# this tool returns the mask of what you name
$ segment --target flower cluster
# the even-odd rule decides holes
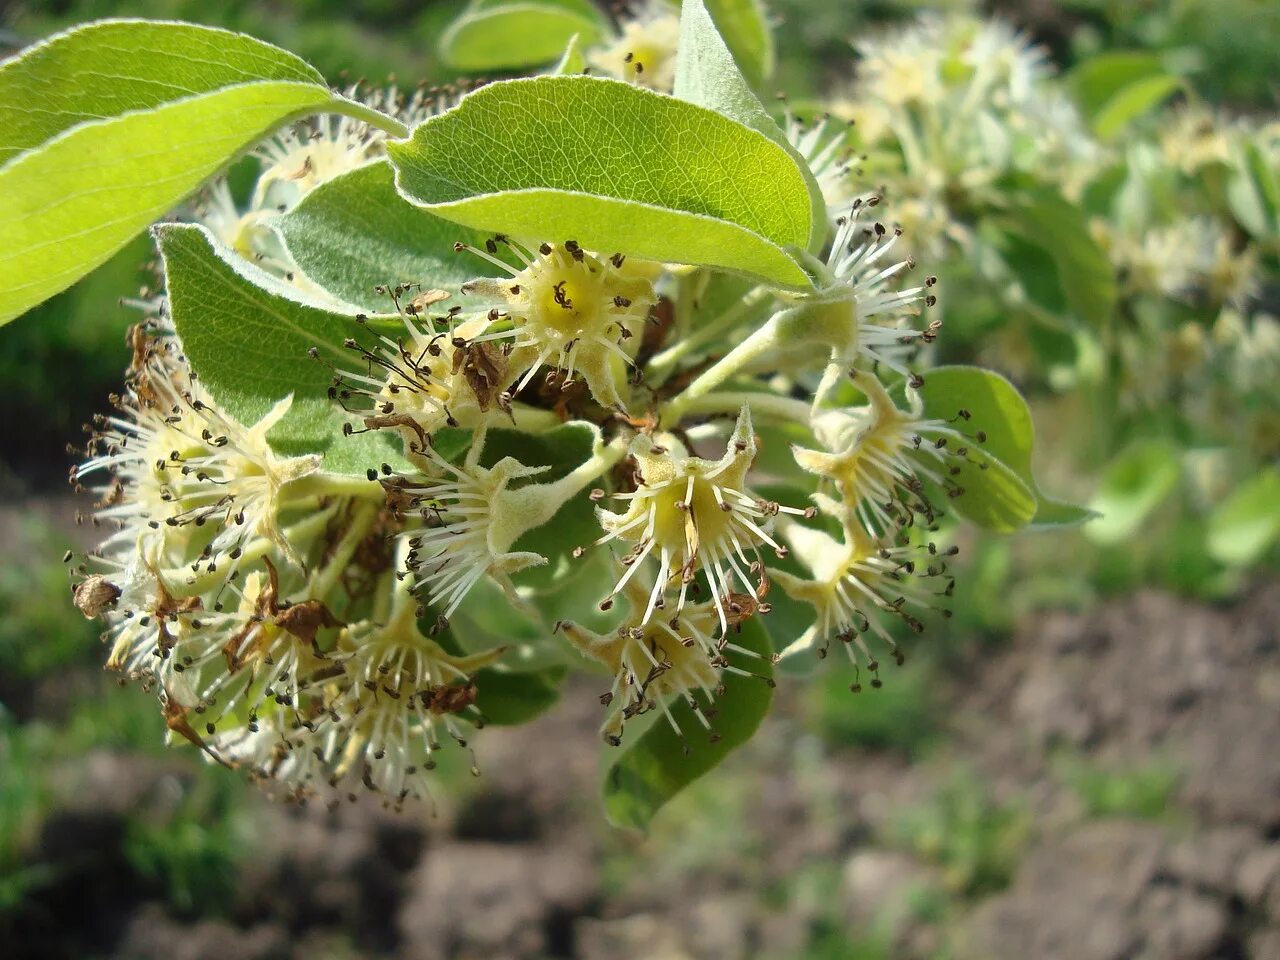
[[[958,14],[931,16],[858,42],[861,59],[855,83],[833,108],[836,114],[854,122],[851,139],[863,156],[859,165],[864,175],[882,187],[919,252],[936,261],[954,245],[968,246],[974,238],[966,226],[968,212],[998,198],[998,179],[1012,173],[1055,168],[1077,176],[1098,152],[1071,100],[1051,83],[1044,53],[1004,23]]]
[[[75,602],[85,615],[105,620],[109,665],[157,692],[168,729],[218,762],[283,782],[297,795],[344,790],[361,781],[396,800],[425,793],[423,777],[440,729],[464,742],[458,718],[478,719],[471,676],[502,654],[454,655],[417,631],[417,603],[398,583],[389,538],[399,526],[382,497],[322,472],[319,456],[283,457],[273,450],[267,434],[290,410],[288,397],[247,426],[221,410],[193,376],[176,339],[151,320],[132,329],[133,361],[114,413],[93,424],[84,462],[71,476],[78,489],[94,483],[94,523],[108,531],[100,547],[76,565]],[[363,615],[381,607],[386,617],[372,622]]]
[[[1171,207],[1167,200],[1171,184],[1187,181],[1178,196],[1200,199],[1192,185],[1197,179],[1212,184],[1234,165],[1244,165],[1243,153],[1250,148],[1280,158],[1280,147],[1269,141],[1266,129],[1218,117],[1191,106],[1176,113],[1160,144],[1139,140],[1129,145],[1115,163],[1126,174],[1111,210],[1090,220],[1093,237],[1115,267],[1119,295],[1131,322],[1117,333],[1114,347],[1120,372],[1119,401],[1124,410],[1139,412],[1182,404],[1199,429],[1225,436],[1230,434],[1213,395],[1224,392],[1267,394],[1255,374],[1273,364],[1275,355],[1242,333],[1249,328],[1265,331],[1276,320],[1256,310],[1262,289],[1268,238],[1244,236],[1234,219],[1208,201]],[[1250,370],[1240,381],[1232,375]]]
[[[791,131],[827,193],[852,192],[862,178],[875,182],[918,255],[948,277],[946,311],[960,320],[951,352],[1009,372],[1021,382],[1072,395],[1063,403],[1086,423],[1103,418],[1115,422],[1102,444],[1081,445],[1079,472],[1094,473],[1099,454],[1122,472],[1127,444],[1139,434],[1161,433],[1185,445],[1190,510],[1208,511],[1238,485],[1268,468],[1280,450],[1274,312],[1267,295],[1280,249],[1280,223],[1274,215],[1275,170],[1280,162],[1280,127],[1268,116],[1231,116],[1200,101],[1192,87],[1163,71],[1123,80],[1108,53],[1077,63],[1074,78],[1054,75],[1044,52],[1008,25],[966,14],[934,15],[858,39],[860,62],[854,79],[828,111],[852,125],[836,139],[859,154],[850,168],[834,168],[827,147],[832,121]]]
[[[916,633],[953,589],[940,522],[948,502],[966,493],[957,476],[986,437],[967,411],[928,408],[918,390],[940,322],[927,318],[936,285],[902,249],[912,240],[876,195],[852,192],[842,130],[790,120],[782,124],[831,206],[816,217],[830,229],[820,250],[803,255],[813,285],[801,293],[760,283],[719,299],[707,292],[728,275],[584,247],[572,237],[498,234],[452,251],[476,276],[465,283],[387,277],[388,312],[353,316],[344,354],[313,348],[345,441],[370,432],[387,454],[361,475],[335,474],[321,455],[285,456],[275,436],[294,414],[291,396],[249,418],[239,403],[234,417],[199,382],[157,300],[156,315],[132,332],[133,359],[114,413],[96,422],[76,484],[97,483],[94,522],[108,529],[101,547],[76,566],[75,601],[85,615],[105,620],[110,664],[157,692],[168,729],[216,761],[281,784],[294,796],[339,799],[372,789],[394,802],[428,794],[437,752],[451,741],[464,747],[485,718],[487,692],[548,664],[595,668],[607,674],[603,738],[619,745],[631,718],[658,710],[689,751],[694,732],[716,740],[719,703],[737,683],[769,685],[779,656],[826,650],[837,639],[878,687],[880,654],[898,658],[899,626]],[[306,289],[319,286],[287,258],[268,215],[294,206],[313,188],[384,154],[384,135],[352,120],[325,120],[272,138],[254,153],[261,170],[246,209],[219,183],[196,214],[234,255],[260,264]],[[597,54],[635,82],[669,87],[674,18],[654,7],[624,29],[616,50]],[[807,630],[762,643],[777,587],[812,614]],[[369,102],[412,124],[437,106],[431,96],[385,93]]]

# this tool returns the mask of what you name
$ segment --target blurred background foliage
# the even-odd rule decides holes
[[[1280,5],[1270,0],[1048,0],[1034,2],[772,0],[778,66],[770,82],[802,117],[824,109],[855,123],[844,136],[857,157],[854,182],[883,193],[928,272],[940,275],[941,362],[979,361],[1008,375],[1030,398],[1040,436],[1038,473],[1053,493],[1092,503],[1103,517],[1078,530],[961,542],[963,562],[951,622],[907,646],[909,662],[872,695],[850,696],[851,676],[828,668],[788,715],[802,748],[788,752],[789,775],[810,780],[820,809],[823,756],[865,751],[948,767],[946,702],[956,672],[996,648],[1039,610],[1088,608],[1104,598],[1155,585],[1210,602],[1228,599],[1277,569],[1280,531]],[[50,855],[47,823],[67,791],[66,772],[94,753],[152,756],[160,750],[153,700],[103,678],[94,633],[70,604],[60,555],[87,540],[63,521],[75,511],[59,484],[74,457],[64,451],[120,379],[126,329],[139,315],[121,301],[155,286],[150,246],[142,237],[86,280],[0,332],[0,381],[6,386],[0,529],[8,551],[0,584],[0,934],[50,903],[40,897],[85,865]],[[408,0],[223,0],[61,0],[10,4],[0,11],[0,54],[72,24],[103,16],[163,17],[223,25],[278,43],[311,61],[335,84],[454,80],[436,42],[462,4]],[[242,852],[252,841],[244,783],[192,757],[168,755],[172,789],[129,821],[113,869],[166,902],[177,915],[217,915],[230,900]],[[1007,884],[1034,830],[1027,797],[1003,796],[960,767],[945,775],[931,801],[903,812],[897,831],[878,840],[937,867],[902,908],[931,922]],[[647,851],[615,842],[602,869],[607,892],[625,891],[639,869],[697,873],[733,846],[744,863],[768,846],[744,815],[756,769],[740,758],[675,802]],[[1118,770],[1081,755],[1054,758],[1055,777],[1076,796],[1081,815],[1165,819],[1180,773],[1172,761]],[[811,865],[765,898],[810,918],[805,957],[877,958],[895,955],[877,927],[852,937],[822,898],[834,868]],[[995,76],[974,75],[973,44],[986,44]],[[462,767],[442,778],[457,797],[474,789]]]

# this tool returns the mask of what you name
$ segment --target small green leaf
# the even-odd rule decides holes
[[[1269,162],[1257,143],[1245,142],[1235,152],[1226,188],[1227,199],[1233,215],[1248,232],[1258,238],[1280,237],[1280,171],[1273,160]]]
[[[956,422],[956,427],[976,440],[968,446],[968,461],[953,478],[966,492],[949,502],[957,514],[986,528],[1007,533],[1031,523],[1050,525],[1083,522],[1088,512],[1041,494],[1032,472],[1034,428],[1029,408],[1020,393],[1008,380],[993,371],[967,366],[942,366],[929,371],[919,392],[928,416],[946,420],[954,419],[962,408],[969,413],[969,420]],[[983,443],[975,439],[980,430],[986,436]]]
[[[826,239],[827,225],[826,205],[820,188],[806,162],[766,110],[743,75],[735,58],[704,0],[684,0],[681,17],[674,94],[677,98],[714,110],[759,132],[780,146],[791,156],[809,191],[811,210],[811,227],[807,246],[812,252],[820,249]]]
[[[1010,198],[1009,212],[1001,218],[1005,228],[1047,253],[1057,267],[1057,279],[1064,301],[1080,321],[1095,326],[1105,322],[1113,310],[1117,295],[1115,276],[1108,258],[1093,240],[1083,213],[1052,188],[1042,187],[1014,193]]]
[[[1134,82],[1117,93],[1093,119],[1095,130],[1100,137],[1107,140],[1113,139],[1125,130],[1131,122],[1153,109],[1182,87],[1182,81],[1173,75],[1156,75]]]
[[[587,67],[580,34],[575,33],[569,40],[559,61],[550,72],[554,76],[575,75],[586,73]]]
[[[1134,534],[1142,523],[1176,487],[1180,474],[1179,450],[1171,443],[1161,440],[1148,440],[1136,443],[1124,450],[1109,464],[1091,506],[1100,515],[1087,529],[1086,533],[1093,542],[1106,545],[1117,544]]]
[[[1280,536],[1280,469],[1270,467],[1242,485],[1224,502],[1213,511],[1208,520],[1207,550],[1214,559],[1228,566],[1247,566],[1259,560]]]
[[[299,59],[276,48],[227,31],[181,24],[140,21],[106,21],[63,33],[0,66],[0,156],[6,163],[0,170],[0,325],[64,288],[109,257],[149,223],[165,213],[246,148],[292,118],[327,110],[378,119],[381,115],[331,93],[316,72]]]
[[[1037,494],[1012,470],[1000,461],[980,451],[971,448],[967,462],[960,464],[950,479],[963,490],[962,494],[951,499],[948,504],[956,514],[981,527],[995,532],[1010,533],[1022,528],[1034,519],[1038,506]]]
[[[447,219],[480,229],[546,239],[575,239],[588,248],[663,261],[715,266],[796,287],[810,286],[808,277],[785,248],[806,246],[812,225],[812,206],[804,177],[788,152],[759,133],[715,112],[618,81],[588,77],[541,77],[490,84],[467,96],[457,107],[420,125],[409,140],[389,143],[398,188],[408,199]]]
[[[454,21],[440,38],[439,47],[441,58],[454,69],[470,72],[522,69],[552,62],[564,51],[571,38],[577,35],[583,45],[595,44],[604,34],[606,26],[599,10],[590,0],[473,0],[466,10]]]
[[[1040,494],[1037,511],[1030,525],[1036,528],[1045,528],[1071,526],[1076,526],[1097,518],[1101,515],[1093,510]]]
[[[754,87],[759,88],[772,76],[775,64],[775,52],[772,32],[763,3],[759,0],[703,0],[725,42],[742,72]]]
[[[1112,140],[1133,121],[1155,107],[1183,85],[1181,79],[1167,72],[1160,57],[1155,54],[1126,51],[1111,51],[1094,57],[1076,67],[1068,77],[1068,83],[1076,93],[1077,101],[1099,137]]]
[[[487,271],[485,261],[455,252],[453,243],[460,241],[483,247],[484,235],[439,218],[405,201],[395,190],[393,172],[387,162],[379,161],[341,176],[312,190],[297,207],[272,222],[289,252],[306,277],[345,302],[372,313],[390,309],[388,296],[375,292],[376,285],[410,282],[450,290]]]
[[[772,703],[772,687],[763,680],[724,672],[724,692],[714,701],[718,711],[712,724],[722,739],[714,743],[703,742],[701,722],[681,699],[671,705],[672,716],[692,740],[688,743],[676,734],[664,717],[660,717],[635,741],[618,748],[621,752],[606,774],[603,786],[605,813],[615,826],[645,830],[654,814],[676,794],[720,763],[727,754],[751,738]],[[761,655],[761,659],[728,652],[729,662],[772,680],[773,668],[769,658],[773,653],[768,633],[755,617],[742,624],[742,632],[733,638],[736,643]]]
[[[226,412],[245,425],[258,421],[283,397],[293,394],[293,405],[267,437],[278,453],[294,456],[323,453],[325,471],[359,476],[385,462],[406,470],[398,445],[385,431],[343,436],[344,415],[326,394],[332,378],[331,367],[307,355],[314,346],[323,360],[342,366],[356,361],[343,342],[361,331],[353,319],[302,299],[303,294],[221,247],[202,226],[165,224],[155,230],[163,261],[172,318],[187,357],[199,379]]]

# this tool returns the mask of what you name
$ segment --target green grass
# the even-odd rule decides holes
[[[0,769],[5,773],[0,779],[0,876],[7,876],[16,868],[23,850],[34,836],[42,819],[48,792],[39,774],[40,764],[44,751],[40,737],[26,735],[24,729],[0,712]],[[4,894],[0,892],[0,911],[3,911]]]
[[[225,913],[235,892],[237,866],[251,847],[251,830],[243,809],[244,782],[224,770],[200,770],[193,783],[169,815],[158,819],[138,818],[129,823],[125,844],[125,856],[134,869],[180,913],[213,917]]]
[[[899,668],[890,662],[881,668],[882,688],[876,689],[868,685],[866,671],[861,672],[862,692],[854,694],[849,688],[854,679],[854,671],[845,663],[832,663],[817,681],[818,689],[812,701],[811,720],[827,743],[898,751],[913,757],[923,754],[939,735],[939,713],[933,695],[935,671],[929,658],[915,657]],[[842,650],[834,649],[829,657],[843,656]]]
[[[794,960],[808,960],[893,960],[895,955],[892,946],[886,938],[878,936],[853,936],[836,925],[825,923],[819,923],[804,952]]]
[[[679,882],[681,878],[702,873],[727,873],[760,862],[762,837],[750,818],[750,807],[758,786],[758,772],[751,764],[747,752],[731,755],[721,767],[690,785],[661,810],[649,834],[639,843],[633,835],[612,831],[605,836],[606,850],[601,869],[602,885],[607,895],[620,895],[640,885],[645,890]]]
[[[977,898],[1007,887],[1021,859],[1030,838],[1031,816],[1019,801],[1002,802],[992,797],[976,773],[955,773],[928,801],[912,809],[905,810],[891,828],[891,839],[941,868],[946,889],[960,897]]]
[[[0,710],[0,846],[0,924],[21,910],[27,894],[56,878],[52,867],[29,856],[42,824],[57,799],[54,784],[92,749],[157,755],[164,752],[165,729],[154,697],[136,689],[119,689],[103,675],[97,683],[84,683],[85,691],[60,725],[37,719],[21,725]],[[241,776],[208,765],[189,748],[169,753],[176,765],[173,781],[182,794],[164,811],[149,803],[128,821],[124,853],[138,876],[121,882],[142,882],[179,912],[212,916],[223,911],[231,899],[239,861],[252,846],[244,803],[248,787]]]
[[[0,802],[0,934],[21,909],[29,894],[56,878],[53,868],[47,864],[27,862],[27,852],[37,837],[48,810],[49,791],[43,775],[54,731],[44,726],[32,729],[18,725],[0,706]]]
[[[15,684],[29,683],[78,662],[87,662],[100,648],[96,640],[98,626],[85,620],[72,603],[69,578],[60,558],[67,543],[41,521],[29,520],[23,526],[16,543],[10,544],[11,558],[21,556],[23,562],[7,562],[0,567],[0,678],[0,702],[6,689]]]
[[[850,930],[843,914],[843,905],[840,897],[832,895],[841,888],[841,872],[838,862],[811,862],[764,892],[763,908],[772,912],[785,914],[793,921],[803,919],[807,928],[807,940],[801,952],[796,954],[769,954],[769,960],[888,960],[893,956],[886,931],[873,924],[870,930]]]
[[[842,898],[834,894],[843,885],[839,862],[825,861],[806,866],[767,893],[765,909],[807,919],[809,939],[802,951],[785,960],[884,960],[898,956],[894,946],[894,929],[904,918],[912,925],[940,925],[950,918],[953,904],[946,892],[930,884],[915,885],[904,892],[901,904],[886,905],[886,910],[861,928],[851,928]],[[784,960],[781,956],[770,960]]]
[[[166,729],[157,698],[139,689],[136,684],[119,686],[112,677],[104,675],[95,691],[75,704],[58,732],[59,752],[65,756],[76,756],[93,749],[106,749],[156,755],[165,754]],[[177,750],[193,754],[194,750],[181,740]]]
[[[1062,757],[1054,762],[1055,776],[1070,789],[1080,801],[1085,817],[1130,817],[1149,820],[1165,820],[1173,815],[1172,799],[1180,779],[1179,771],[1173,764],[1156,760],[1123,769],[1110,769],[1084,759]]]

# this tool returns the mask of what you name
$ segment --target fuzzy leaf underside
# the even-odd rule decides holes
[[[587,67],[580,34],[575,33],[567,42],[560,58],[555,66],[548,72],[556,76],[581,74],[587,71]]]
[[[219,245],[204,228],[192,225],[167,225],[156,228],[174,324],[193,370],[223,410],[243,424],[252,425],[285,396],[293,394],[293,406],[267,437],[278,453],[293,456],[321,453],[325,472],[359,476],[385,462],[403,468],[398,446],[384,431],[343,436],[344,415],[327,394],[332,377],[330,364],[350,366],[358,361],[342,343],[361,332],[350,315],[334,313],[318,303],[304,301],[299,293]],[[307,355],[314,346],[324,363]]]
[[[475,257],[454,252],[455,241],[483,246],[484,236],[435,216],[405,201],[395,190],[393,172],[386,161],[376,161],[315,188],[293,209],[273,222],[291,256],[308,279],[345,301],[372,313],[391,309],[389,297],[374,290],[379,284],[418,283],[424,288],[441,288],[451,292],[472,277],[493,272],[491,266]]]
[[[727,46],[745,77],[755,88],[760,88],[772,75],[775,64],[775,52],[772,32],[762,0],[703,0]]]

